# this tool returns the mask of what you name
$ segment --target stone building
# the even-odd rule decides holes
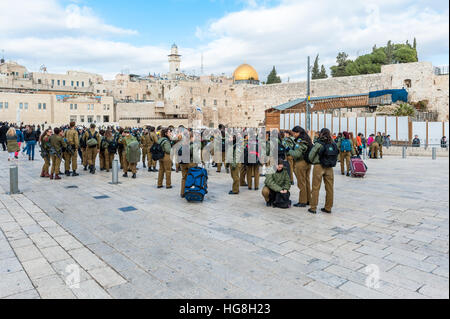
[[[118,74],[113,80],[104,80],[101,75],[78,71],[69,71],[65,74],[52,74],[45,72],[28,72],[26,68],[14,62],[0,62],[0,120],[15,122],[19,111],[23,122],[37,124],[46,122],[50,124],[62,124],[74,119],[80,124],[92,121],[103,124],[117,124],[123,126],[164,125],[168,124],[201,127],[216,127],[220,123],[232,127],[251,127],[264,126],[265,116],[264,110],[306,96],[306,81],[265,85],[260,85],[258,72],[248,64],[240,65],[232,75],[189,76],[181,72],[181,56],[176,45],[173,45],[169,56],[169,74],[159,76],[149,75]],[[428,110],[437,112],[440,120],[448,120],[449,102],[449,75],[437,72],[430,62],[418,62],[382,66],[381,73],[375,74],[323,79],[311,81],[311,96],[317,97],[366,93],[379,90],[404,88],[408,91],[410,102],[427,101]]]

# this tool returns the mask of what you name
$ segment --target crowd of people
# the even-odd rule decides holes
[[[350,176],[350,159],[368,150],[370,157],[375,159],[383,157],[383,148],[391,145],[390,136],[379,133],[370,135],[367,139],[361,132],[355,138],[351,132],[343,132],[336,135],[325,128],[315,133],[312,139],[307,131],[298,125],[291,130],[267,132],[265,141],[250,139],[245,128],[240,139],[233,135],[227,143],[224,125],[219,125],[220,138],[211,137],[201,141],[201,148],[205,149],[213,143],[219,143],[222,152],[215,155],[213,150],[202,154],[200,163],[193,161],[194,130],[180,126],[176,129],[172,126],[167,127],[125,128],[106,127],[98,130],[94,123],[87,127],[78,127],[72,122],[64,127],[47,128],[41,133],[40,126],[31,126],[19,127],[0,122],[0,142],[9,154],[8,160],[18,159],[20,151],[32,162],[35,157],[35,145],[39,144],[41,155],[44,161],[40,176],[52,180],[60,180],[62,175],[73,177],[79,176],[78,165],[91,174],[96,174],[97,155],[99,159],[99,170],[109,172],[112,168],[113,160],[117,154],[125,179],[131,174],[132,179],[137,178],[138,164],[142,161],[142,167],[150,172],[158,173],[157,188],[163,188],[164,180],[166,189],[172,188],[171,174],[175,171],[182,174],[180,196],[184,197],[185,182],[190,168],[209,163],[220,173],[223,167],[231,175],[232,183],[229,195],[238,195],[241,187],[246,187],[250,190],[260,190],[260,176],[265,176],[262,193],[267,206],[282,207],[290,207],[289,191],[294,182],[295,175],[299,192],[299,200],[294,206],[308,209],[309,213],[316,213],[321,185],[325,184],[326,200],[322,212],[331,213],[333,205],[334,183],[334,167],[340,162],[341,175]],[[277,150],[277,158],[264,162],[258,148],[258,143],[265,143],[268,156],[275,146]],[[181,160],[184,147],[189,147],[190,157]],[[251,153],[257,160],[253,163],[248,160]],[[187,133],[188,139],[184,139],[180,129]],[[63,175],[60,168],[64,160]],[[22,142],[26,144],[21,151]]]

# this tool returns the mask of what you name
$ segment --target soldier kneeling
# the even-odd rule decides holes
[[[262,194],[266,202],[266,206],[269,207],[273,205],[275,206],[274,203],[278,193],[282,194],[281,198],[282,197],[286,197],[288,203],[289,202],[288,198],[289,194],[289,190],[291,186],[291,182],[290,178],[289,173],[285,167],[284,168],[283,160],[279,158],[277,167],[275,172],[270,174],[268,173],[265,180],[265,185],[262,191]]]

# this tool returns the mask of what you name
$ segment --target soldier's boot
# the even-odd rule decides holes
[[[43,177],[49,178],[50,176],[50,174],[49,173],[45,173],[45,176]]]
[[[50,174],[50,180],[53,180],[54,179],[54,175],[52,174]]]
[[[158,168],[157,170],[155,166],[153,169],[153,172],[158,172]]]
[[[148,167],[148,172],[152,172],[153,171],[152,167]]]
[[[73,178],[74,177],[79,176],[79,175],[80,174],[76,173],[75,169],[72,173]]]
[[[45,178],[46,176],[45,177],[45,173],[46,172],[42,171],[40,177]]]
[[[96,174],[95,173],[96,170],[94,165],[91,165],[90,169],[90,173],[92,174]]]
[[[124,173],[123,176],[124,177],[128,177],[128,173]]]
[[[87,171],[87,166],[84,166],[84,171]]]
[[[136,173],[133,173],[132,178],[135,179],[136,179]]]
[[[70,174],[71,176],[70,171],[65,171],[65,175],[68,176],[70,176]]]
[[[56,180],[61,180],[61,178],[57,173],[54,178]]]
[[[143,162],[143,168],[147,168],[145,162]]]

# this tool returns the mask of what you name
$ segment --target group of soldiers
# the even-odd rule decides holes
[[[64,174],[67,176],[80,176],[77,172],[78,168],[78,157],[80,157],[84,171],[88,171],[94,175],[96,171],[96,165],[97,155],[99,156],[100,170],[108,172],[112,169],[112,163],[116,154],[118,154],[121,168],[124,173],[124,177],[128,177],[128,172],[133,173],[132,178],[136,178],[136,168],[142,153],[142,160],[144,168],[148,167],[148,171],[157,171],[156,166],[156,161],[152,160],[150,149],[152,145],[158,141],[154,126],[141,131],[120,128],[116,130],[112,127],[105,130],[101,130],[97,131],[95,124],[91,124],[89,128],[77,128],[75,123],[71,122],[69,126],[65,128],[60,128],[48,129],[44,131],[40,139],[41,152],[44,162],[41,173],[41,177],[53,179],[57,180],[61,179],[60,173],[61,163],[64,159]],[[140,150],[135,150],[137,146]]]

